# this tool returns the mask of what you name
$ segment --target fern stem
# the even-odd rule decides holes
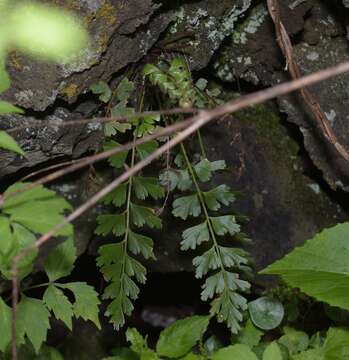
[[[203,141],[201,134],[200,128],[198,131],[197,129],[197,135],[199,143],[201,153],[202,157],[206,159],[207,157],[206,152]]]

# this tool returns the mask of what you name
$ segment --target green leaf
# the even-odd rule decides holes
[[[128,183],[126,182],[117,187],[116,189],[112,191],[107,195],[103,198],[103,203],[107,205],[112,204],[116,207],[120,207],[125,204],[127,195],[127,191]]]
[[[256,327],[254,325],[250,319],[248,319],[245,325],[237,335],[233,338],[233,342],[247,345],[251,348],[258,345],[259,344],[264,333]]]
[[[104,215],[100,215],[97,217],[97,221],[98,225],[95,231],[96,234],[105,236],[111,233],[115,235],[116,236],[120,236],[124,234],[125,234],[126,228],[126,213],[124,212],[125,213],[111,215],[109,214]]]
[[[46,290],[43,297],[43,301],[48,309],[54,313],[56,319],[61,320],[65,323],[70,330],[72,330],[72,325],[73,307],[69,300],[63,292],[63,291],[56,287],[57,286],[49,285]]]
[[[156,346],[157,353],[161,356],[165,356],[171,358],[175,358],[183,356],[191,350],[201,338],[206,330],[209,323],[209,316],[192,316],[175,322],[160,333],[160,336]]]
[[[142,137],[147,134],[152,134],[156,127],[156,123],[160,121],[160,115],[148,115],[150,116],[145,116],[142,120],[138,121],[137,120],[136,129],[136,133],[137,137]]]
[[[298,331],[289,327],[284,327],[284,330],[283,328],[285,334],[278,340],[279,343],[285,346],[288,350],[290,354],[294,354],[298,353],[307,349],[309,345],[309,339],[308,335],[304,332],[300,331]]]
[[[150,228],[154,228],[159,229],[162,227],[162,223],[160,218],[154,214],[154,210],[150,208],[138,205],[131,203],[130,208],[132,221],[137,227],[141,227],[145,225],[149,226]]]
[[[207,206],[210,210],[216,211],[220,209],[221,208],[221,204],[226,206],[235,201],[235,196],[228,186],[223,184],[207,192],[203,192],[204,199]]]
[[[54,191],[50,191],[40,186],[36,188],[22,193],[11,198],[4,203],[3,210],[6,214],[10,215],[10,221],[19,223],[35,233],[43,234],[51,230],[56,225],[63,222],[65,210],[70,210],[71,206],[65,199],[58,197]],[[73,227],[69,223],[56,233],[60,235],[68,236],[73,234]],[[12,185],[4,194],[9,194],[21,189],[27,185],[23,183]]]
[[[247,345],[239,344],[235,344],[237,345],[232,345],[221,349],[211,357],[211,360],[259,360],[256,356],[250,349]]]
[[[193,184],[189,174],[187,170],[178,170],[170,169],[161,173],[159,178],[160,182],[160,183],[163,187],[172,191],[177,188],[182,191],[184,191],[189,190],[192,186]]]
[[[323,350],[321,349],[309,349],[311,350],[304,351],[298,354],[292,356],[292,360],[325,360]],[[346,359],[344,358],[339,358],[342,359]]]
[[[4,216],[0,216],[0,235],[1,233],[0,240],[0,252],[2,256],[5,256],[14,245],[14,241],[13,236],[10,225],[10,219]]]
[[[204,91],[206,88],[208,84],[208,81],[207,80],[203,78],[199,78],[196,83],[195,85],[199,90]]]
[[[75,300],[73,304],[73,311],[76,318],[80,317],[86,321],[90,320],[96,325],[99,330],[101,329],[99,318],[99,307],[100,302],[98,298],[98,294],[91,285],[90,286],[84,282],[73,282],[58,286],[60,286],[73,292]]]
[[[112,167],[119,168],[123,167],[125,162],[128,155],[128,151],[122,151],[108,158],[108,161]],[[113,140],[109,140],[104,143],[103,148],[104,151],[108,151],[116,148],[122,145]]]
[[[173,202],[173,208],[172,213],[175,217],[179,217],[184,220],[185,220],[190,216],[196,217],[200,215],[201,213],[201,207],[198,196],[197,194],[181,197],[177,199]]]
[[[226,165],[224,160],[220,160],[211,162],[207,159],[202,159],[201,161],[194,166],[195,173],[202,182],[206,182],[210,181],[215,171],[222,170],[226,168]]]
[[[279,326],[283,320],[284,314],[284,309],[282,304],[277,300],[272,298],[266,297],[261,297],[251,302],[250,302],[248,306],[251,319],[256,326],[264,330],[271,330]]]
[[[6,101],[0,100],[0,115],[7,114],[17,113],[18,114],[24,114],[24,110]],[[2,133],[4,133],[3,131],[0,133],[1,138],[4,137],[0,143],[6,142],[7,141],[12,144],[12,148],[8,149],[10,148],[2,146],[1,147],[18,153],[24,156],[24,152],[13,139],[13,138],[8,135],[7,136],[7,137],[1,134]]]
[[[263,354],[263,360],[283,360],[282,354],[277,342],[276,343],[275,341],[268,345]]]
[[[193,264],[196,268],[195,273],[196,278],[201,278],[201,277],[209,272],[209,270],[215,270],[221,267],[221,260],[218,253],[216,251],[215,247],[213,247],[207,251],[200,256],[195,257],[193,260]]]
[[[156,200],[164,197],[165,193],[163,188],[158,184],[158,182],[157,178],[153,177],[148,177],[134,176],[133,179],[134,190],[137,198],[143,200],[144,200],[149,196]]]
[[[232,236],[240,232],[240,227],[236,222],[235,216],[231,215],[223,215],[225,216],[214,217],[210,217],[210,219],[212,223],[213,228],[216,234],[222,236],[228,234],[228,233]]]
[[[184,360],[198,360],[202,359],[198,356],[200,355],[197,355],[191,352],[192,353],[190,353],[185,356],[179,359]]]
[[[16,5],[12,14],[9,31],[10,31],[13,45],[19,49],[31,55],[45,59],[56,61],[65,61],[74,54],[76,54],[82,47],[86,45],[88,37],[86,32],[70,14],[60,9],[36,3],[24,3]]]
[[[141,160],[143,160],[154,152],[158,147],[158,142],[154,140],[153,140],[137,146],[137,152]]]
[[[27,335],[27,336],[33,345],[37,354],[42,344],[46,339],[48,329],[50,329],[49,318],[50,315],[43,302],[40,300],[35,299],[26,297],[27,296],[22,295],[22,299],[18,305],[17,312],[17,320],[18,318],[17,330],[19,334]]]
[[[133,231],[129,230],[128,247],[131,252],[136,255],[141,254],[146,259],[155,259],[155,257],[153,251],[153,240],[150,238],[146,236],[139,234],[133,232]]]
[[[325,360],[349,360],[349,331],[345,329],[335,328],[330,328],[327,333],[327,336],[323,347],[324,355]]]
[[[348,261],[349,253],[349,244],[348,240],[349,228],[349,223],[344,223],[323,231],[315,236],[313,239],[307,241],[304,246],[296,248],[282,259],[272,264],[262,271],[263,274],[275,274],[279,275],[291,286],[299,288],[308,295],[315,297],[318,300],[326,302],[333,306],[337,306],[349,310],[349,265]]]
[[[45,271],[51,283],[52,282],[65,276],[69,276],[74,267],[74,263],[77,257],[76,250],[73,238],[70,237],[65,241],[50,252],[46,259],[44,266]]]
[[[210,240],[209,229],[208,231],[207,221],[204,222],[204,223],[197,225],[187,229],[182,233],[181,250],[196,249],[196,247],[205,242]]]
[[[142,337],[142,335],[134,328],[128,328],[126,332],[126,337],[128,342],[131,342],[131,350],[135,352],[139,355],[140,359],[141,360],[158,360],[158,357],[154,351],[148,347],[146,339]]]
[[[99,98],[99,100],[105,103],[108,103],[111,98],[112,93],[110,88],[108,84],[107,83],[103,81],[100,81],[90,86],[90,90],[94,93],[92,94],[100,95]]]
[[[9,306],[6,305],[6,304],[0,296],[0,334],[1,332],[0,341],[0,351],[3,352],[5,351],[11,340],[12,316],[11,309]]]
[[[13,138],[4,131],[0,131],[0,148],[7,150],[23,155],[25,154],[24,152]],[[2,108],[2,102],[0,102],[0,115],[6,113],[8,112],[1,112]]]
[[[129,81],[126,77],[122,79],[122,80],[118,86],[117,88],[116,95],[117,99],[121,102],[123,102],[127,101],[130,97],[135,88],[134,82]]]

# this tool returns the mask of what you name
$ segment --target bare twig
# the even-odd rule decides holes
[[[330,124],[327,117],[321,107],[321,106],[310,91],[306,88],[300,89],[300,93],[305,103],[313,115],[316,122],[316,125],[325,139],[336,149],[339,155],[349,162],[349,154],[347,150],[339,141]],[[299,67],[295,61],[293,55],[293,47],[289,36],[281,20],[278,0],[267,0],[269,12],[274,22],[277,36],[278,43],[286,59],[290,75],[294,79],[300,78],[302,75]]]
[[[310,75],[244,96],[211,110],[201,111],[200,113],[185,121],[174,125],[185,124],[187,127],[167,143],[163,145],[146,158],[135,165],[94,195],[86,202],[79,207],[66,217],[63,222],[53,227],[50,231],[43,235],[34,243],[28,246],[15,256],[12,262],[11,272],[12,274],[12,359],[17,360],[16,333],[16,327],[17,307],[19,290],[18,275],[18,263],[31,251],[40,247],[48,241],[61,229],[68,224],[72,222],[98,203],[98,201],[112,191],[122,183],[148,165],[171,148],[182,142],[188,137],[207,123],[224,115],[238,111],[251,106],[256,105],[281,95],[283,95],[329,78],[349,71],[349,62],[345,62],[334,67],[329,68]]]

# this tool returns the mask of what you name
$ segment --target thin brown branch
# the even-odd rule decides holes
[[[203,111],[189,119],[174,125],[184,124],[189,126],[175,136],[167,143],[163,145],[150,155],[125,172],[96,194],[66,217],[62,223],[56,225],[50,231],[43,235],[34,243],[24,249],[14,257],[11,268],[12,278],[12,355],[13,359],[17,360],[16,335],[16,328],[17,307],[19,290],[18,275],[18,263],[32,250],[40,247],[48,241],[61,229],[78,218],[87,211],[94,206],[105,196],[112,191],[122,183],[148,165],[171,148],[177,145],[203,126],[211,121],[229,113],[233,113],[248,107],[259,104],[271,99],[291,92],[329,78],[349,71],[349,61],[338,65],[295,80],[277,85],[273,87],[250,94],[229,102],[212,110]]]
[[[327,117],[322,109],[320,104],[311,92],[306,88],[300,89],[300,93],[306,105],[313,115],[316,122],[316,125],[325,139],[336,149],[339,155],[349,162],[349,154],[347,150],[339,141]],[[293,47],[289,36],[281,20],[278,0],[267,0],[268,8],[274,23],[277,37],[277,41],[282,52],[286,59],[290,75],[294,79],[302,77],[300,69],[293,56]]]

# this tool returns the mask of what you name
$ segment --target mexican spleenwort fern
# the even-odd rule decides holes
[[[69,223],[56,234],[66,240],[50,252],[44,264],[44,269],[48,279],[48,283],[38,284],[32,287],[46,287],[42,299],[29,297],[27,293],[30,288],[23,287],[17,311],[17,344],[22,346],[28,338],[37,354],[38,353],[50,327],[49,319],[51,311],[56,318],[62,320],[71,331],[72,327],[72,317],[80,318],[93,321],[99,329],[100,327],[98,316],[98,295],[91,286],[83,282],[77,282],[65,283],[58,280],[69,275],[73,269],[76,258],[76,251],[73,239],[73,228]],[[0,212],[0,269],[2,277],[11,279],[11,266],[13,258],[22,250],[36,241],[36,234],[43,234],[50,230],[55,225],[63,221],[65,210],[71,210],[70,204],[53,191],[40,186],[21,192],[27,185],[23,183],[17,183],[9,188],[4,194],[6,198]],[[11,337],[11,309],[6,303],[5,299],[0,297],[0,351],[4,352],[8,347]],[[33,263],[37,255],[37,250],[32,250],[18,265],[19,280],[23,279],[32,272]],[[66,294],[73,295],[74,301],[70,302]],[[15,192],[16,196],[10,197]]]
[[[242,294],[249,290],[250,284],[240,278],[240,274],[248,273],[248,254],[242,249],[230,246],[231,239],[247,240],[241,232],[234,215],[230,214],[219,215],[218,211],[224,206],[229,206],[235,199],[235,195],[227,185],[223,184],[206,191],[202,190],[203,185],[211,180],[215,172],[226,168],[225,160],[210,161],[206,158],[200,135],[199,137],[202,152],[200,161],[192,165],[184,144],[179,145],[181,152],[176,156],[175,163],[177,168],[168,169],[161,174],[161,183],[171,190],[178,190],[189,194],[176,198],[173,204],[173,215],[186,221],[193,217],[199,219],[198,224],[185,230],[182,235],[181,247],[182,251],[197,250],[199,246],[205,243],[208,250],[193,259],[196,277],[201,278],[206,277],[201,296],[202,300],[206,301],[212,299],[211,308],[211,314],[217,316],[218,321],[224,321],[234,334],[239,330],[243,312],[247,309],[247,301]],[[209,98],[212,102],[213,92],[207,95],[206,82],[202,79],[198,81],[199,86],[194,86],[185,62],[181,59],[174,59],[169,66],[160,68],[153,65],[147,65],[144,71],[153,85],[159,85],[163,95],[167,95],[172,103],[180,102],[180,105],[195,104],[199,106],[205,105],[205,99]],[[206,104],[211,103],[207,99]]]
[[[148,176],[137,175],[130,178],[104,199],[104,203],[113,207],[112,213],[100,215],[97,220],[96,234],[105,236],[110,235],[118,239],[118,242],[100,246],[97,263],[104,277],[110,283],[104,290],[103,298],[112,300],[107,308],[106,315],[110,317],[111,321],[117,330],[125,324],[125,316],[129,316],[133,309],[133,301],[137,299],[139,292],[137,283],[144,284],[146,280],[146,269],[134,256],[142,255],[146,259],[154,259],[153,242],[151,238],[140,233],[141,228],[145,227],[157,229],[161,228],[162,222],[153,209],[142,203],[149,198],[157,200],[164,196],[164,190],[160,185],[157,178]],[[112,122],[105,127],[105,134],[108,138],[103,146],[105,150],[121,146],[116,140],[120,133],[130,132],[134,139],[154,130],[155,125],[159,118],[155,116],[140,120],[135,118],[129,123]],[[117,116],[134,113],[134,109],[127,106],[129,97],[134,89],[134,84],[125,78],[119,85],[114,96],[110,90],[101,89],[99,93],[103,96],[107,93],[106,101],[112,101],[116,103],[111,110],[112,115]],[[117,170],[127,165],[132,167],[138,159],[142,159],[146,157],[158,147],[158,143],[154,140],[139,146],[134,146],[130,152],[123,152],[111,157],[109,161],[110,165]],[[95,87],[94,91],[98,92]]]

